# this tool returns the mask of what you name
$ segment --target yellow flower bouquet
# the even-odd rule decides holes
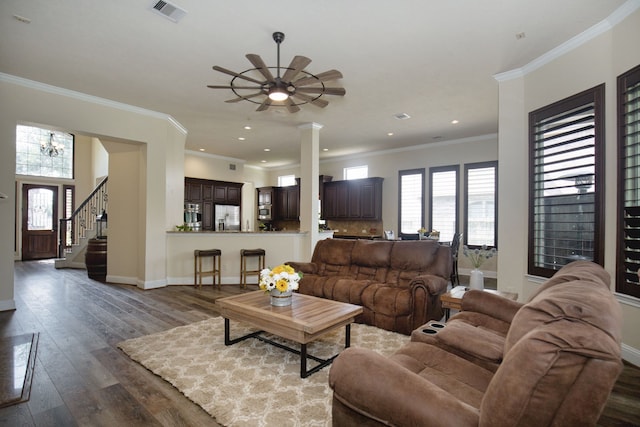
[[[281,264],[272,269],[266,268],[261,271],[259,285],[260,289],[269,292],[275,289],[281,292],[292,291],[298,289],[299,281],[302,277],[302,274],[297,272],[290,266],[285,264]]]

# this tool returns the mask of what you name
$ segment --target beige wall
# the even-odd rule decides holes
[[[541,279],[527,276],[527,215],[528,173],[527,128],[529,112],[603,83],[606,91],[605,100],[606,169],[605,180],[606,195],[605,222],[605,268],[614,280],[616,268],[616,212],[617,198],[616,105],[616,77],[640,63],[640,50],[637,43],[640,38],[640,11],[636,11],[611,30],[605,32],[570,51],[533,70],[524,69],[508,78],[500,81],[499,153],[500,157],[499,224],[499,246],[501,255],[498,266],[498,284],[501,289],[518,291],[521,300],[526,298],[539,286]],[[640,324],[640,302],[633,298],[618,296],[623,306],[624,317],[623,340],[623,352],[627,360],[640,365],[640,334],[636,326]]]
[[[125,141],[143,144],[137,170],[138,190],[140,199],[138,217],[130,219],[139,226],[138,234],[130,235],[124,240],[110,238],[109,250],[126,252],[131,243],[131,239],[135,239],[138,249],[138,260],[142,260],[136,274],[125,279],[146,288],[166,285],[166,229],[182,219],[182,180],[177,187],[167,181],[167,176],[184,176],[184,144],[187,132],[168,116],[116,103],[2,74],[0,78],[0,180],[0,191],[8,195],[8,199],[0,201],[0,223],[14,224],[15,206],[15,128],[17,123],[35,123],[53,127],[80,135],[86,135],[121,142]],[[13,227],[0,227],[0,310],[13,308],[13,272],[14,232]],[[127,212],[127,207],[111,206],[120,213],[109,212],[117,216]]]

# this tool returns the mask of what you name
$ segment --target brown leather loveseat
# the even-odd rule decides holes
[[[452,268],[451,248],[434,241],[397,241],[327,239],[318,241],[310,263],[292,262],[286,263],[303,273],[298,292],[302,293],[363,306],[363,313],[355,321],[409,335],[414,329],[432,319],[441,319],[443,314],[439,296],[446,291]]]
[[[334,391],[332,411],[334,426],[525,426],[595,426],[622,367],[621,352],[622,309],[609,289],[609,276],[598,264],[580,261],[566,266],[544,285],[511,316],[512,302],[502,298],[496,299],[483,309],[484,313],[476,316],[472,312],[441,328],[435,335],[454,333],[459,340],[449,340],[447,345],[455,347],[460,354],[450,352],[444,347],[413,336],[411,341],[389,358],[369,350],[357,348],[345,349],[334,361],[330,371],[329,382]],[[449,330],[450,326],[462,322],[488,334],[496,333],[496,342],[503,342],[495,369],[479,361],[486,356],[478,339],[465,339],[465,328]],[[497,313],[508,326],[506,336],[502,334],[486,313]],[[467,296],[477,299],[479,291],[471,291],[463,296],[463,310]],[[460,357],[463,352],[474,357]],[[417,333],[429,326],[425,324]]]

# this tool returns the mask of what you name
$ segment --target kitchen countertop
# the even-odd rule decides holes
[[[172,234],[197,235],[209,235],[213,234],[226,235],[259,235],[282,234],[293,234],[297,235],[302,234],[308,234],[308,232],[304,232],[291,230],[277,231],[215,231],[204,230],[198,231],[184,231],[170,230],[166,232]]]
[[[353,239],[370,239],[368,240],[378,239],[382,238],[382,235],[376,234],[354,234],[338,233],[334,233],[334,238]]]

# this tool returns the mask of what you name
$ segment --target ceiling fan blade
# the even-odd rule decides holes
[[[264,111],[270,106],[272,101],[271,100],[269,97],[266,97],[262,104],[255,110],[258,111]]]
[[[264,95],[264,92],[261,91],[256,93],[245,96],[239,97],[224,101],[227,103],[233,103],[237,102],[251,98],[258,97],[256,96]]]
[[[343,77],[339,71],[335,70],[331,70],[315,75],[315,77],[306,77],[291,83],[296,87],[298,87],[320,82],[324,82],[339,79]]]
[[[343,88],[333,88],[311,87],[304,87],[300,88],[296,88],[296,95],[300,92],[307,93],[313,93],[330,95],[334,95],[343,96],[346,94],[346,90]]]
[[[257,80],[243,75],[224,68],[222,67],[217,66],[213,66],[212,68],[217,71],[236,77],[242,79],[255,83],[262,85],[264,83],[262,82]]]
[[[315,98],[305,94],[299,93],[295,92],[297,93],[292,94],[292,96],[303,100],[319,107],[323,108],[327,106],[329,102],[321,98]]]
[[[302,56],[295,56],[292,60],[282,77],[282,81],[287,82],[291,82],[299,73],[302,70],[312,62],[309,58]]]
[[[296,105],[293,102],[291,98],[292,97],[288,97],[286,103],[286,107],[289,112],[290,113],[294,113],[300,111],[300,108]]]
[[[273,81],[274,77],[260,56],[255,54],[247,54],[246,57],[254,66],[265,78],[269,82]]]
[[[211,85],[207,85],[207,87],[214,89],[260,89],[263,87],[247,86],[231,86]]]

